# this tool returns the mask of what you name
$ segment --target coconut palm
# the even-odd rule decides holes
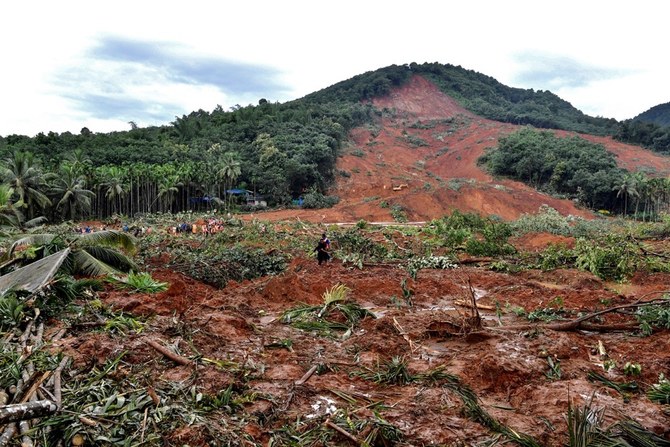
[[[219,169],[216,175],[224,181],[224,187],[226,191],[232,187],[235,181],[241,173],[241,164],[234,154],[230,153],[226,153],[221,159],[219,163]],[[231,201],[229,196],[229,205]]]
[[[129,256],[136,252],[136,246],[134,238],[126,233],[114,230],[105,230],[88,233],[54,233],[26,234],[15,240],[8,250],[7,257],[11,259],[16,258],[23,258],[26,264],[68,248],[71,249],[63,266],[72,274],[80,274],[90,276],[97,276],[109,274],[116,274],[139,270]],[[128,255],[119,250],[124,250]]]
[[[85,182],[83,178],[77,174],[76,166],[70,165],[62,165],[57,174],[50,175],[51,183],[50,193],[54,197],[55,205],[55,211],[60,212],[62,217],[66,217],[72,220],[82,217],[91,210],[91,199],[96,195],[91,191],[85,188]]]
[[[119,212],[121,207],[121,199],[127,194],[124,171],[118,167],[114,166],[109,168],[108,168],[104,174],[104,180],[101,184],[105,192],[105,197],[112,206],[112,214]]]
[[[629,174],[625,174],[621,180],[615,188],[617,191],[617,198],[623,195],[624,203],[624,216],[627,215],[627,210],[629,196],[631,198],[639,198],[639,192],[637,189],[637,185],[636,176]]]
[[[48,207],[51,203],[49,199],[42,191],[45,185],[44,176],[35,159],[31,152],[26,152],[16,151],[12,156],[4,160],[0,168],[0,176],[4,182],[8,184],[12,189],[16,198],[15,202],[16,206],[24,208],[29,218],[33,218],[38,212]]]
[[[19,227],[23,220],[23,216],[19,210],[11,201],[14,192],[13,189],[6,184],[0,184],[0,226],[4,226]]]
[[[84,152],[83,148],[76,148],[72,153],[68,154],[65,158],[68,163],[74,170],[77,175],[82,175],[92,164],[91,160]]]
[[[158,190],[157,199],[161,205],[160,208],[164,211],[170,211],[177,195],[182,184],[179,180],[179,176],[175,174],[165,176],[158,181]]]

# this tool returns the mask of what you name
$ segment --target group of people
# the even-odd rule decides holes
[[[224,230],[225,225],[223,220],[219,219],[211,218],[204,221],[206,222],[200,224],[196,223],[193,224],[189,223],[182,223],[170,229],[173,234],[182,233],[189,233],[196,234],[200,233],[206,235],[215,234]]]

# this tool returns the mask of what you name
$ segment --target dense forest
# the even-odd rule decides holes
[[[589,117],[552,93],[508,87],[488,76],[457,66],[433,63],[413,64],[391,66],[359,75],[294,101],[281,104],[261,99],[257,105],[237,106],[226,111],[220,106],[210,112],[199,110],[175,119],[168,125],[142,128],[130,122],[130,131],[95,133],[84,127],[79,134],[47,132],[31,137],[19,135],[0,136],[0,157],[7,197],[3,206],[12,206],[25,220],[43,214],[52,219],[75,219],[87,216],[102,218],[110,215],[178,211],[231,204],[225,192],[233,188],[247,189],[259,194],[271,205],[289,204],[300,196],[309,196],[311,207],[332,204],[334,200],[325,196],[336,175],[335,164],[351,128],[372,121],[381,113],[371,105],[369,99],[386,94],[416,73],[425,76],[471,111],[491,119],[543,128],[554,128],[601,135],[610,135],[663,152],[669,151],[670,139],[667,128],[637,121],[618,123],[612,119]],[[583,199],[592,206],[615,209],[612,194],[604,192],[609,186],[598,185],[597,181],[564,180],[564,184],[549,185],[557,192],[569,194],[578,186]],[[544,188],[548,170],[557,168],[549,163],[529,181]],[[612,164],[606,155],[598,153],[602,164]],[[526,153],[534,160],[542,158]],[[580,146],[573,150],[587,150]]]
[[[590,142],[577,136],[562,138],[557,137],[550,131],[541,131],[527,127],[500,139],[498,146],[479,160],[493,174],[516,179],[551,194],[560,195],[574,200],[593,209],[613,211],[625,214],[631,214],[644,220],[654,217],[670,209],[670,179],[660,178],[649,178],[640,172],[632,173],[617,167],[614,155],[606,150],[601,144]]]
[[[657,124],[634,119],[620,122],[614,138],[620,141],[645,147],[659,153],[670,154],[670,126],[661,126]]]
[[[35,138],[13,135],[0,140],[5,182],[14,189],[13,202],[20,202],[27,218],[41,213],[53,218],[80,218],[84,213],[100,218],[119,213],[130,215],[142,212],[163,212],[219,206],[227,199],[225,191],[234,187],[252,190],[262,194],[271,205],[289,203],[293,198],[310,193],[321,194],[333,180],[336,157],[349,129],[370,119],[372,110],[369,106],[355,103],[344,103],[308,106],[298,103],[274,104],[261,100],[257,106],[238,107],[228,112],[218,108],[211,113],[200,111],[178,118],[169,126],[132,129],[126,132],[92,133],[83,128],[81,134],[61,133],[38,134]],[[29,174],[30,191],[39,192],[50,200],[29,200],[29,190],[23,190]],[[62,195],[66,190],[72,192],[64,203]],[[57,188],[54,182],[67,182]]]
[[[642,122],[655,124],[661,126],[670,126],[670,103],[663,103],[655,106],[633,118],[633,120]]]

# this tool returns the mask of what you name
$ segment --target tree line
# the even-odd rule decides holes
[[[350,129],[372,118],[372,108],[366,105],[345,103],[317,104],[294,103],[274,104],[261,100],[258,106],[237,107],[225,112],[219,106],[212,112],[199,111],[178,118],[169,126],[142,128],[133,127],[130,131],[96,134],[84,129],[77,135],[70,133],[39,134],[33,138],[15,135],[0,139],[0,158],[4,173],[1,180],[11,191],[9,202],[29,220],[41,213],[53,220],[81,218],[85,216],[104,218],[114,214],[133,215],[139,213],[179,211],[223,206],[232,199],[225,192],[233,187],[251,190],[261,195],[270,205],[285,204],[308,192],[323,194],[334,179],[336,159]]]
[[[631,173],[617,166],[614,155],[606,150],[602,144],[591,142],[577,136],[562,138],[557,137],[551,132],[526,127],[501,138],[497,147],[483,156],[480,161],[492,174],[508,177],[523,182],[548,193],[572,199],[590,208],[631,215],[644,220],[654,218],[661,213],[670,212],[670,179],[650,177],[641,172]]]

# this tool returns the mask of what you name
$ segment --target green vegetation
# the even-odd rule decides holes
[[[617,205],[617,192],[616,187],[624,178],[624,171],[617,167],[614,155],[607,151],[602,145],[590,142],[580,137],[559,138],[549,131],[538,131],[531,128],[524,128],[500,139],[498,148],[490,152],[481,160],[493,174],[509,177],[529,184],[536,188],[557,194],[563,194],[578,200],[593,209],[615,209]]]
[[[666,405],[670,404],[670,382],[664,377],[659,377],[658,382],[654,384],[652,384],[651,388],[647,392],[647,396],[651,401]]]
[[[284,104],[272,104],[265,101],[256,106],[240,107],[227,112],[219,107],[210,113],[201,110],[178,118],[168,126],[141,128],[105,134],[95,134],[84,130],[78,135],[51,132],[31,138],[17,135],[0,137],[0,157],[5,159],[0,172],[3,181],[12,188],[11,203],[30,219],[40,213],[54,220],[93,216],[99,219],[114,215],[206,209],[245,205],[225,192],[234,187],[252,190],[263,195],[269,204],[288,204],[310,187],[323,194],[336,175],[335,164],[348,130],[371,119],[372,108],[354,102],[322,103],[300,101]]]
[[[475,256],[497,256],[514,253],[515,249],[507,241],[512,234],[511,225],[494,218],[485,218],[473,213],[462,213],[455,210],[450,216],[446,216],[441,219],[433,220],[424,232],[431,236],[431,242],[437,246],[446,248],[454,252],[462,251]]]
[[[283,272],[286,266],[287,259],[284,254],[277,252],[266,252],[265,250],[238,245],[230,247],[221,246],[220,243],[222,238],[215,237],[209,244],[193,249],[192,247],[184,246],[175,247],[173,251],[174,257],[171,267],[205,283],[219,287],[224,287],[231,280],[240,281]],[[202,261],[207,258],[207,263]]]
[[[670,103],[660,104],[640,114],[633,119],[622,121],[619,125],[618,130],[614,136],[617,140],[642,146],[661,153],[670,153]]]
[[[116,287],[129,290],[134,292],[145,293],[156,293],[164,291],[168,289],[169,284],[154,280],[149,273],[143,272],[139,273],[131,272],[125,277],[111,277],[110,280]]]
[[[335,331],[345,332],[345,337],[361,321],[367,317],[376,318],[374,314],[353,301],[348,300],[349,289],[342,284],[338,284],[323,293],[324,306],[317,306],[301,305],[295,308],[285,311],[282,316],[282,322],[302,330],[312,332],[323,337],[335,337]]]
[[[524,128],[500,139],[497,149],[490,151],[479,160],[494,174],[509,177],[526,183],[540,190],[563,197],[571,198],[593,209],[614,211],[632,215],[643,220],[653,219],[670,210],[670,183],[667,179],[646,177],[642,172],[630,173],[617,167],[614,155],[606,150],[601,144],[593,143],[576,136],[561,139],[549,131],[538,131],[531,128]]]

